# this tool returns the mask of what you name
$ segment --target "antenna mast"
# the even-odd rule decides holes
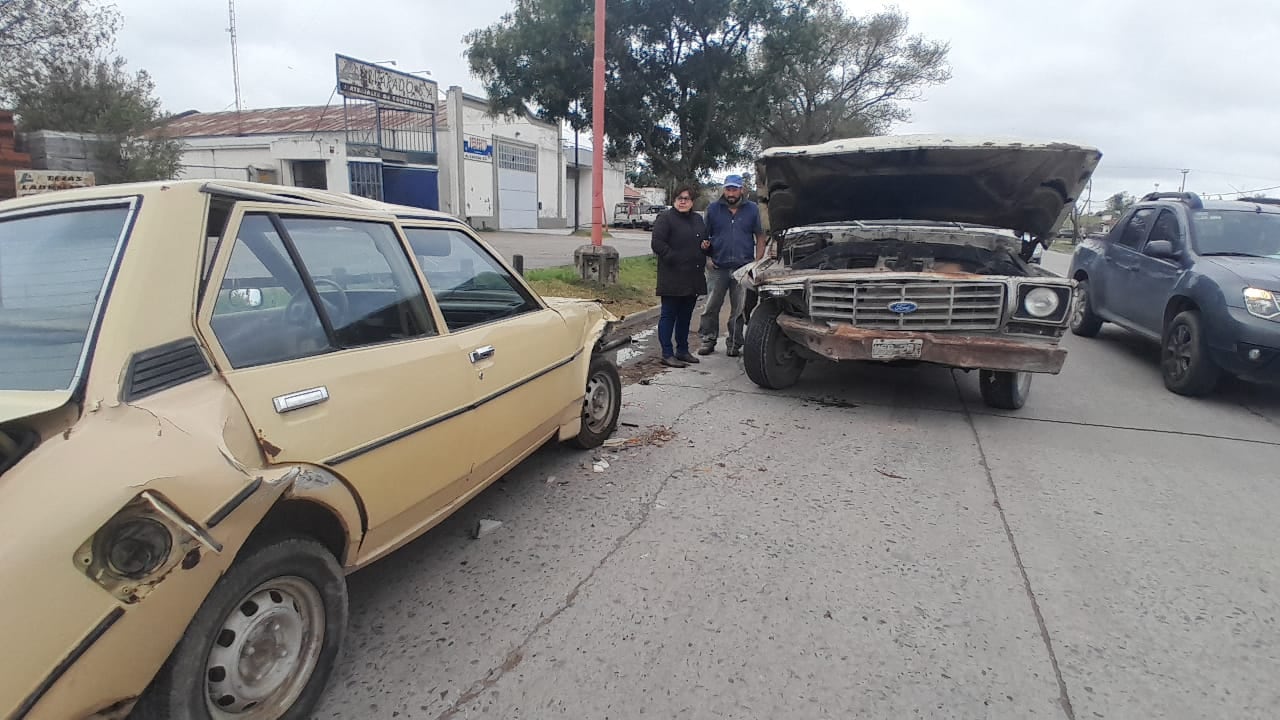
[[[238,130],[242,135],[243,129],[240,125],[241,120],[242,104],[238,58],[238,50],[234,0],[228,0],[229,22],[230,20],[228,31],[230,35],[232,55],[234,87],[235,91],[235,102]]]

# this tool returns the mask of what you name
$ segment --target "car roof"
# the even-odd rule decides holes
[[[1135,203],[1135,207],[1183,207],[1192,212],[1205,210],[1212,211],[1234,211],[1255,212],[1267,214],[1280,214],[1280,199],[1270,198],[1247,198],[1231,200],[1205,200],[1193,193],[1152,193],[1142,198],[1139,202]]]
[[[117,184],[62,190],[9,200],[0,201],[0,212],[37,207],[44,205],[155,194],[161,192],[208,192],[219,194],[239,195],[249,198],[325,205],[394,215],[403,219],[444,220],[454,222],[461,222],[458,218],[443,212],[379,201],[350,194],[324,190],[232,180],[197,179]]]

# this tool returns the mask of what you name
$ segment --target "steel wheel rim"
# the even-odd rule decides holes
[[[1190,368],[1192,361],[1192,349],[1193,339],[1190,329],[1184,324],[1180,324],[1171,329],[1165,349],[1165,364],[1170,375],[1176,379],[1180,379],[1186,375]]]
[[[205,674],[206,704],[211,716],[217,720],[278,720],[293,706],[306,687],[318,663],[325,635],[325,607],[320,592],[311,582],[297,576],[285,576],[267,581],[248,593],[222,621],[207,660]]]
[[[1085,304],[1087,301],[1087,296],[1083,287],[1077,287],[1075,291],[1075,305],[1072,314],[1072,323],[1073,327],[1079,327],[1083,324],[1085,313]]]
[[[584,402],[584,419],[589,430],[594,433],[604,432],[610,421],[614,400],[614,386],[602,372],[592,375],[587,384],[586,396]]]

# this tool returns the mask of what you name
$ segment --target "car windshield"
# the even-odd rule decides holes
[[[1214,210],[1195,213],[1192,219],[1197,252],[1202,255],[1228,255],[1262,257],[1280,259],[1280,214],[1267,213],[1245,210]]]
[[[76,380],[105,281],[131,211],[130,204],[64,210],[0,220],[0,390],[48,391],[69,389]]]

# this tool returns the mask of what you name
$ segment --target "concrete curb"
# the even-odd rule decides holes
[[[619,334],[628,334],[633,335],[644,330],[655,327],[661,313],[661,305],[656,305],[650,308],[624,316],[612,332]],[[693,321],[696,322],[705,305],[706,296],[699,296],[694,308]]]

